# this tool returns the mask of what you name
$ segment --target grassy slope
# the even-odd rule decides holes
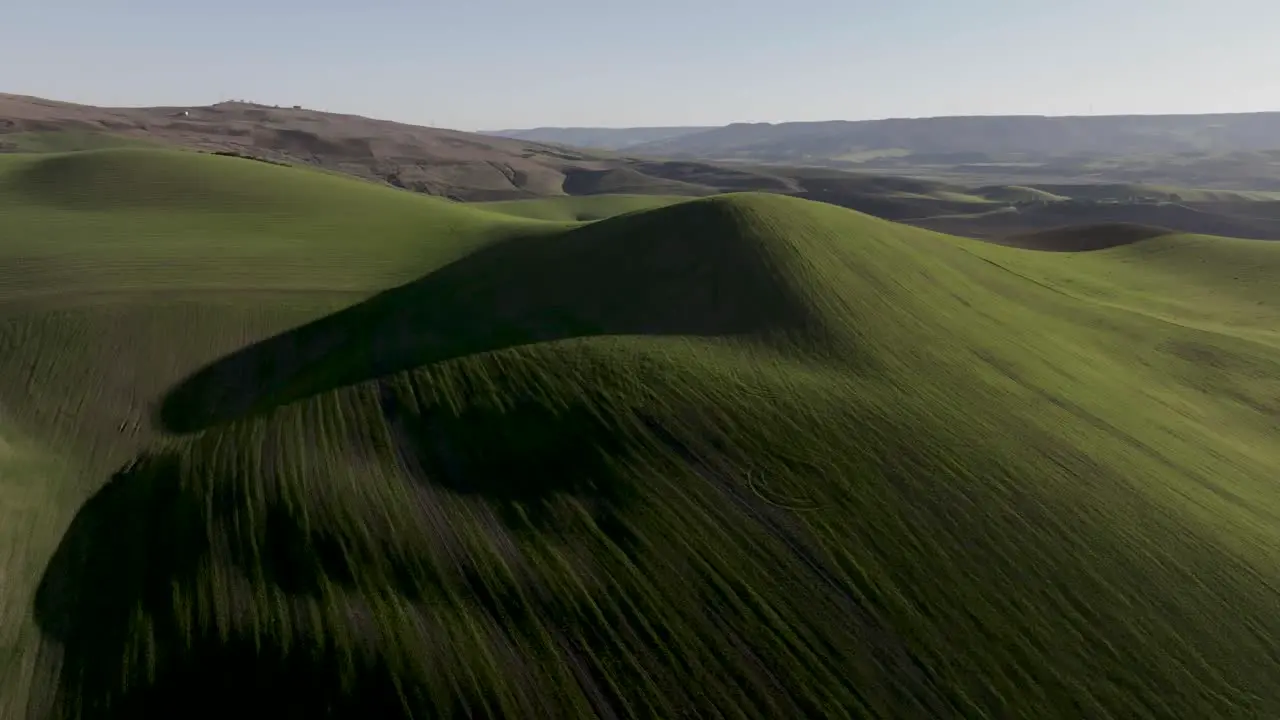
[[[13,133],[0,134],[0,147],[9,152],[40,153],[56,153],[118,148],[139,148],[156,147],[159,143],[136,138],[100,132],[77,130],[61,130],[59,131],[28,131]]]
[[[1,284],[4,340],[0,399],[25,475],[6,472],[5,508],[28,523],[7,538],[5,629],[14,660],[3,680],[69,701],[114,697],[117,710],[229,707],[256,683],[255,710],[342,708],[398,716],[408,707],[521,716],[727,714],[742,716],[1256,717],[1277,714],[1277,560],[1280,350],[1272,343],[1280,246],[1177,236],[1087,255],[1039,254],[958,240],[791,198],[743,194],[693,201],[577,226],[527,222],[299,171],[218,158],[118,152],[7,165],[1,203],[23,220],[0,229],[6,269],[27,258],[38,273],[8,273]],[[139,456],[84,505],[45,570],[56,535],[109,471]],[[65,647],[61,674],[35,647]],[[199,171],[200,193],[182,187],[185,172]],[[179,383],[183,375],[238,346],[239,350]],[[150,406],[171,434],[146,427]],[[252,341],[308,320],[315,321],[259,344]],[[371,298],[366,291],[421,277]]]
[[[475,246],[522,227],[461,206],[304,169],[277,168],[241,159],[177,151],[107,150],[59,155],[17,155],[0,158],[0,192],[4,193],[10,235],[3,251],[26,264],[6,263],[0,274],[0,297],[11,291],[19,294],[171,289],[370,290],[410,278]],[[423,243],[432,234],[443,243]]]
[[[1280,258],[1280,243],[1193,235],[1175,235],[1094,253],[1072,253],[1057,257],[1048,254],[1020,253],[1006,258],[1002,250],[983,245],[976,247],[983,255],[1006,260],[1016,258],[1012,267],[1025,276],[1080,298],[1150,315],[1165,321],[1280,345],[1275,306],[1276,281],[1274,273]]]
[[[497,218],[456,205],[315,172],[276,168],[242,160],[180,152],[114,150],[70,155],[0,155],[0,311],[0,475],[5,594],[0,600],[0,714],[22,696],[2,683],[24,684],[26,671],[5,663],[33,661],[28,643],[34,630],[18,619],[30,614],[30,592],[71,513],[109,474],[155,436],[149,429],[150,404],[182,376],[239,346],[342,307],[384,287],[410,279],[515,229]]]
[[[562,197],[558,198],[474,203],[474,207],[522,218],[566,222],[592,221],[636,211],[653,209],[691,199],[685,196],[641,195],[594,195]]]
[[[1005,202],[1026,202],[1030,201],[1053,202],[1068,199],[1067,196],[1059,195],[1033,187],[1010,185],[998,185],[979,188],[974,193],[992,201]]]
[[[1111,200],[1125,200],[1135,197],[1143,197],[1186,202],[1250,202],[1274,200],[1278,197],[1276,192],[1245,190],[1222,190],[1154,185],[1111,183],[1074,184],[1037,184],[1032,190],[1078,199]]]

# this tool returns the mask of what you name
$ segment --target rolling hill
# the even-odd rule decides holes
[[[1105,155],[1165,154],[1192,151],[1262,151],[1275,149],[1275,131],[1280,128],[1280,112],[1183,115],[1055,116],[968,116],[846,121],[767,123],[738,123],[632,146],[638,152],[662,155],[688,155],[707,158],[749,154],[756,159],[791,161],[801,156],[834,157],[856,151],[904,149],[913,154],[938,155],[956,154]]]
[[[233,152],[280,161],[307,164],[425,193],[469,200],[498,200],[561,194],[566,170],[598,170],[616,166],[608,156],[540,144],[305,109],[231,101],[200,107],[102,108],[22,96],[0,95],[0,150],[31,151],[54,145],[56,149],[71,150],[91,149],[126,142],[143,142],[213,151]]]
[[[1264,240],[1280,240],[1280,219],[1248,215],[1248,206],[1239,204],[1205,204],[1199,207],[1171,203],[1160,205],[1134,204],[1102,204],[1067,202],[1033,205],[1028,207],[1000,208],[999,212],[959,213],[909,218],[905,221],[916,226],[968,237],[1015,243],[1019,236],[1028,233],[1099,225],[1120,224],[1153,226],[1189,233],[1221,235]]]
[[[519,200],[537,197],[618,193],[705,195],[727,189],[767,189],[787,183],[768,173],[698,164],[697,182],[688,182],[687,163],[670,167],[661,162],[638,163],[610,152],[581,150],[530,140],[509,139],[445,129],[425,127],[311,109],[235,101],[189,107],[106,108],[0,93],[0,153],[58,152],[125,147],[178,147],[316,167],[422,193],[467,201]]]
[[[0,154],[124,148],[185,148],[276,163],[308,166],[421,193],[466,201],[505,201],[609,195],[652,195],[658,205],[668,196],[701,197],[725,192],[764,191],[830,203],[894,221],[914,223],[953,234],[996,240],[1064,225],[1120,222],[1159,226],[1182,231],[1271,239],[1280,238],[1280,227],[1256,208],[1280,197],[1276,192],[1172,187],[1132,182],[1110,183],[1070,181],[1047,183],[974,184],[792,164],[713,163],[701,160],[630,157],[602,151],[588,151],[309,110],[242,103],[186,108],[98,108],[26,97],[0,95]],[[1122,205],[1103,209],[1091,205],[1099,202]],[[1053,207],[1015,208],[1027,204],[1047,204]]]
[[[646,143],[668,140],[697,132],[713,129],[712,125],[683,127],[596,128],[562,128],[548,127],[523,130],[506,130],[482,131],[478,134],[583,148],[609,150],[621,150]]]
[[[1278,715],[1280,444],[1280,244],[1170,233],[1131,233],[1106,250],[1049,253],[960,239],[781,194],[739,193],[650,205],[612,198],[557,199],[552,206],[457,204],[314,171],[170,150],[106,149],[81,153],[0,157],[0,585],[0,716],[32,718],[143,718],[256,712],[301,717],[1179,717],[1264,717]]]
[[[589,196],[478,203],[474,206],[490,211],[531,219],[568,222],[593,221],[637,211],[653,209],[690,199],[684,196],[636,195],[595,195]]]

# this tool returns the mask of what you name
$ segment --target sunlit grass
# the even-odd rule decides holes
[[[227,158],[126,150],[0,164],[0,258],[0,415],[23,454],[0,455],[0,502],[21,524],[4,530],[6,666],[4,711],[51,699],[56,716],[129,717],[239,711],[370,717],[577,717],[1266,717],[1280,713],[1276,553],[1280,546],[1280,348],[1274,340],[1280,245],[1172,235],[1093,253],[1033,253],[951,238],[792,198],[739,193],[646,209],[613,199],[600,222],[577,224],[580,199],[518,209],[524,220],[323,175]]]

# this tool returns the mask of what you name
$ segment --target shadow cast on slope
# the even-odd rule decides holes
[[[199,559],[208,553],[200,503],[179,486],[177,459],[169,456],[141,457],[114,474],[107,484],[81,507],[48,565],[36,596],[36,618],[45,634],[66,645],[68,657],[76,657],[78,649],[123,643],[123,622],[82,622],[83,618],[127,620],[135,605],[150,606],[167,602],[168,583],[192,579]],[[86,687],[99,682],[93,663],[80,668],[71,663],[72,673],[83,676]],[[126,599],[112,590],[120,587],[137,588],[137,597]],[[134,563],[135,558],[146,555],[147,563]]]
[[[1119,247],[1174,234],[1173,230],[1159,227],[1120,223],[1061,227],[1008,237],[997,242],[1001,244],[1026,249],[1050,252],[1088,252]]]
[[[35,598],[34,616],[44,636],[62,646],[62,661],[50,708],[52,718],[110,719],[226,716],[264,711],[276,717],[395,716],[400,704],[384,668],[346,666],[324,647],[314,647],[287,654],[260,647],[244,636],[218,637],[208,617],[199,618],[203,609],[177,603],[178,592],[189,595],[205,580],[214,554],[208,540],[208,525],[200,498],[181,486],[178,457],[159,455],[141,458],[119,472],[80,509],[47,567]],[[321,688],[356,687],[358,692],[341,696]],[[355,698],[343,706],[344,697]]]
[[[328,474],[273,454],[274,437],[253,434],[246,423],[211,429],[176,450],[142,456],[121,470],[80,509],[47,567],[35,599],[34,615],[44,636],[61,647],[63,661],[55,682],[52,718],[224,717],[252,711],[282,717],[350,717],[493,716],[494,701],[465,688],[448,690],[464,647],[443,644],[437,627],[458,613],[488,621],[493,634],[512,633],[513,642],[537,620],[564,624],[601,589],[587,584],[581,597],[560,593],[548,602],[538,591],[549,583],[531,548],[559,547],[589,565],[599,536],[626,552],[635,546],[627,518],[635,488],[608,460],[626,455],[620,431],[584,405],[553,406],[530,399],[501,407],[474,404],[454,412],[416,404],[388,381],[377,383],[377,409],[386,421],[401,476],[360,474],[366,462],[348,438],[332,437],[332,448],[353,463]],[[440,565],[439,557],[466,558],[479,532],[504,548],[505,575],[473,560]],[[390,604],[408,613],[374,627],[373,615]],[[512,659],[510,686],[530,682],[520,659]],[[347,606],[341,618],[319,621],[315,607]],[[500,523],[485,524],[474,502],[492,507]],[[585,564],[584,574],[604,576]]]
[[[606,458],[624,456],[630,450],[622,440],[627,434],[616,420],[607,420],[584,403],[574,402],[558,407],[526,397],[498,406],[474,403],[459,413],[437,406],[422,408],[409,404],[389,383],[378,383],[378,401],[399,464],[418,485],[440,488],[457,496],[482,499],[496,509],[512,531],[544,529],[552,519],[554,501],[569,495],[591,506],[610,527],[633,493],[629,483],[619,481]]]
[[[908,224],[939,232],[1008,244],[1020,244],[1030,237],[1032,242],[1045,242],[1044,238],[1034,240],[1037,234],[1046,233],[1050,236],[1077,233],[1077,229],[1086,229],[1090,232],[1101,231],[1104,237],[1119,231],[1117,241],[1107,245],[1081,236],[1076,239],[1086,244],[1081,250],[1097,249],[1125,242],[1134,227],[1172,232],[1267,240],[1280,239],[1280,223],[1267,218],[1248,218],[1198,210],[1184,205],[1110,204],[1084,204],[1063,202],[1022,208],[1015,212],[988,213],[978,216],[924,217],[902,220]],[[1049,250],[1071,249],[1070,237],[1051,239]]]
[[[159,407],[159,424],[170,432],[186,433],[264,411],[314,394],[399,371],[464,356],[538,342],[588,336],[638,334],[769,337],[784,333],[794,336],[813,330],[818,321],[797,289],[789,284],[770,247],[744,228],[728,202],[713,200],[683,204],[606,220],[560,234],[522,238],[487,247],[421,279],[380,294],[360,304],[243,349],[210,365],[173,388]]]

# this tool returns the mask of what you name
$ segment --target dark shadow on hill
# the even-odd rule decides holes
[[[1020,207],[1017,212],[992,213],[973,217],[926,217],[902,220],[908,224],[954,235],[1004,242],[1011,238],[1049,230],[1072,227],[1121,226],[1141,226],[1167,229],[1174,232],[1254,239],[1280,239],[1280,222],[1266,218],[1248,218],[1202,210],[1179,204],[1057,202]]]
[[[136,603],[151,604],[165,600],[167,582],[192,577],[197,559],[207,552],[200,507],[177,483],[177,458],[143,456],[113,475],[109,482],[83,505],[50,561],[36,596],[36,617],[44,633],[65,644],[71,657],[80,648],[122,643],[120,622],[84,623],[83,618],[126,618]],[[140,588],[139,596],[126,600],[110,591],[116,587]],[[92,663],[74,672],[84,674],[86,686],[99,681]],[[133,559],[148,556],[149,562],[136,564]]]
[[[199,497],[181,487],[176,457],[147,457],[116,474],[108,485],[82,507],[47,567],[35,600],[35,617],[46,638],[61,645],[63,652],[52,708],[53,718],[112,719],[196,717],[408,717],[392,678],[381,657],[344,657],[317,637],[306,639],[288,651],[279,641],[280,627],[266,627],[260,639],[242,631],[216,632],[209,607],[244,593],[224,567],[221,577],[212,577],[208,569],[219,553],[208,541],[212,518],[206,515]],[[203,586],[207,607],[176,604],[176,593],[192,594]],[[218,610],[225,616],[234,616],[237,602]],[[195,622],[182,620],[184,611],[201,618]]]
[[[634,485],[609,466],[609,458],[622,458],[637,449],[623,440],[636,433],[619,418],[581,401],[557,406],[526,397],[500,406],[475,404],[460,412],[437,406],[424,409],[405,399],[402,390],[384,382],[378,385],[378,404],[388,428],[398,463],[417,484],[446,490],[459,496],[482,499],[497,511],[509,531],[516,533],[565,532],[556,524],[560,501],[570,497],[587,510],[596,526],[618,547],[628,551],[634,538],[626,524],[625,514],[636,493]]]
[[[459,609],[491,619],[493,633],[510,633],[516,642],[535,619],[563,626],[584,613],[570,597],[544,598],[526,547],[561,544],[590,549],[595,529],[625,551],[629,546],[627,511],[634,489],[606,460],[626,453],[620,428],[581,407],[562,408],[530,400],[513,406],[468,408],[458,412],[421,408],[388,384],[380,384],[378,401],[406,476],[363,480],[384,483],[380,493],[342,489],[342,473],[289,472],[287,460],[253,467],[244,458],[272,458],[270,437],[239,434],[234,426],[212,430],[176,452],[143,456],[120,471],[80,509],[46,569],[35,600],[35,618],[45,637],[63,648],[52,717],[97,719],[254,716],[304,718],[500,717],[487,690],[454,686],[438,673],[466,673],[442,660],[440,613]],[[460,541],[479,532],[512,549],[502,560],[511,573],[499,576],[466,560],[456,567],[431,564],[429,557],[469,558]],[[505,522],[495,528],[441,501],[442,494],[491,505]],[[373,619],[389,599],[409,613],[380,631]],[[336,601],[345,614],[318,625],[314,607],[333,607]],[[513,659],[511,684],[522,686],[525,670]],[[283,483],[307,483],[286,494]],[[333,449],[353,453],[338,440]]]
[[[1118,247],[1173,234],[1172,230],[1165,228],[1117,223],[1083,226],[1065,227],[1018,235],[1000,240],[1000,244],[1027,249],[1055,252],[1086,252]]]
[[[797,190],[797,183],[784,175],[774,175],[758,171],[712,165],[707,163],[690,161],[653,161],[627,158],[628,165],[641,173],[666,180],[720,190],[724,192],[745,191],[789,192]]]
[[[35,597],[35,618],[45,637],[62,645],[63,657],[54,705],[54,717],[107,718],[212,717],[225,713],[265,710],[286,714],[326,709],[308,705],[313,693],[298,693],[296,710],[291,703],[271,705],[269,690],[277,686],[298,688],[326,677],[300,656],[273,664],[254,658],[249,648],[235,641],[222,645],[196,630],[189,639],[177,620],[174,604],[174,589],[191,590],[210,551],[201,499],[181,487],[179,460],[173,456],[143,457],[120,471],[81,508],[49,563]],[[145,617],[152,632],[154,655],[145,665],[130,653],[145,632],[136,622]]]
[[[843,190],[838,186],[831,188],[816,186],[796,195],[802,198],[843,207],[894,222],[908,222],[919,218],[956,213],[973,213],[988,208],[969,202],[941,200],[927,197],[901,197]]]
[[[170,432],[186,433],[270,409],[321,392],[399,371],[478,353],[545,341],[604,335],[655,335],[796,337],[817,331],[819,322],[797,288],[789,285],[768,244],[742,226],[731,201],[718,199],[677,205],[605,220],[564,233],[511,240],[481,250],[419,280],[382,293],[365,302],[238,351],[197,372],[169,392],[159,408],[159,423]]]
[[[617,443],[619,434],[583,404],[558,409],[528,397],[503,406],[472,406],[460,414],[437,406],[425,412],[412,408],[389,384],[379,383],[379,404],[402,465],[416,478],[427,478],[455,493],[480,496],[501,503],[538,504],[554,493],[576,493],[595,489],[591,478],[609,473],[601,463],[604,455],[617,455],[624,449]]]

